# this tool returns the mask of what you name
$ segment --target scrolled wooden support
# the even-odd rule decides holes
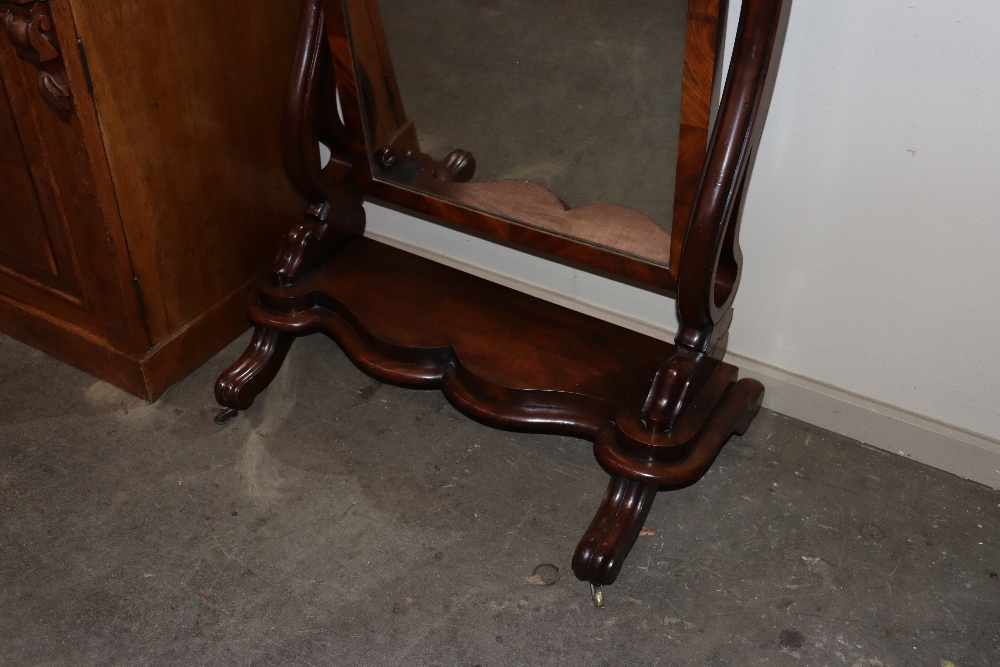
[[[577,576],[597,587],[614,582],[644,523],[658,491],[690,485],[704,475],[731,434],[744,432],[761,405],[763,386],[754,380],[738,379],[738,369],[723,362],[740,273],[739,216],[774,77],[771,60],[785,28],[790,0],[745,0],[733,60],[687,230],[680,264],[669,267],[671,290],[676,284],[680,325],[674,347],[651,339],[630,343],[631,334],[582,316],[555,312],[530,300],[362,238],[365,194],[384,192],[373,179],[380,168],[407,185],[408,206],[437,216],[455,182],[471,179],[476,163],[469,153],[456,150],[440,162],[393,138],[371,156],[364,132],[373,125],[374,94],[370,78],[352,54],[343,1],[306,0],[284,119],[285,165],[291,180],[307,201],[305,220],[290,230],[269,276],[260,283],[248,315],[258,329],[246,353],[218,380],[218,402],[232,410],[246,408],[274,377],[294,337],[320,331],[334,339],[357,366],[379,380],[412,387],[437,387],[462,411],[495,426],[570,434],[594,440],[595,455],[612,477],[606,495],[577,548],[572,565]],[[573,331],[573,355],[549,350],[553,332]],[[525,364],[512,364],[507,345],[524,342]],[[317,138],[328,144],[333,155],[326,168],[319,165]],[[511,199],[527,198],[523,187],[504,192]],[[436,298],[448,308],[428,308]],[[448,219],[464,221],[467,210]],[[338,112],[337,92],[346,102]]]
[[[696,375],[696,364],[684,354],[677,354],[663,363],[656,374],[642,412],[642,419],[650,433],[658,433],[669,430],[679,416]]]
[[[271,271],[272,278],[276,284],[284,286],[292,285],[311,270],[342,245],[363,234],[365,225],[365,212],[359,202],[342,202],[335,225],[329,219],[332,210],[329,202],[307,205],[304,221],[295,226],[286,234],[277,258]]]
[[[320,0],[307,0],[303,6],[299,26],[299,36],[288,85],[282,121],[282,150],[285,169],[292,184],[306,200],[312,203],[319,203],[335,198],[344,189],[338,186],[352,170],[353,163],[343,146],[334,142],[334,138],[347,132],[336,113],[336,102],[327,98],[335,94],[335,77],[330,76],[323,9]],[[330,161],[325,169],[320,165],[318,127],[332,145],[328,145],[331,151]]]
[[[261,326],[257,326],[250,344],[242,356],[218,378],[215,387],[215,395],[218,403],[230,409],[245,410],[251,406],[256,397],[267,387],[277,374],[296,335],[268,329]]]
[[[73,107],[71,91],[65,77],[59,43],[55,31],[48,0],[0,0],[0,15],[6,36],[15,49],[19,58],[33,64],[37,70],[38,86],[44,100],[64,118]]]
[[[734,383],[735,368],[727,367],[708,378],[701,395],[693,400],[693,414],[679,419],[669,432],[652,433],[637,417],[626,411],[619,413],[614,428],[600,429],[595,440],[595,455],[612,476],[607,492],[597,513],[578,544],[573,561],[573,570],[578,578],[598,586],[614,583],[641,529],[658,491],[690,485],[702,477],[732,433],[743,434],[759,409],[764,387],[755,380],[744,379]]]
[[[284,166],[289,179],[306,201],[304,220],[287,233],[271,272],[271,279],[276,285],[289,286],[318,266],[343,244],[363,234],[365,225],[363,203],[364,189],[358,186],[351,134],[337,112],[337,82],[327,38],[322,0],[307,0],[303,6],[299,26],[299,36],[288,85],[282,123],[282,147]],[[320,165],[319,140],[324,141],[332,153],[326,166]]]
[[[757,380],[738,379],[735,367],[720,364],[726,349],[733,302],[740,277],[742,257],[737,239],[743,199],[773,86],[775,46],[782,42],[791,0],[744,0],[730,69],[687,229],[678,269],[677,311],[680,324],[673,354],[660,366],[641,411],[621,409],[612,428],[601,429],[595,440],[595,455],[613,475],[602,505],[578,545],[572,566],[577,577],[599,587],[614,581],[637,536],[658,490],[676,488],[694,483],[704,475],[731,434],[743,434],[760,408],[764,388]]]
[[[595,440],[595,455],[613,477],[600,510],[580,541],[573,564],[577,577],[597,586],[614,582],[658,490],[686,486],[702,478],[731,434],[744,432],[760,408],[764,388],[757,380],[738,379],[735,367],[720,364],[726,349],[733,302],[740,277],[742,257],[737,239],[743,198],[766,113],[775,74],[771,60],[786,28],[790,0],[744,0],[730,69],[686,233],[678,269],[677,312],[680,324],[673,354],[660,365],[641,411],[621,409],[612,428],[600,430]]]
[[[675,343],[705,353],[724,338],[730,310],[740,278],[742,258],[738,242],[738,229],[744,191],[751,171],[777,71],[772,61],[780,55],[780,44],[787,26],[790,0],[744,0],[730,67],[684,242],[678,274],[677,309],[680,325]]]
[[[618,575],[658,491],[688,486],[703,476],[733,433],[742,434],[759,410],[764,391],[761,383],[751,379],[737,380],[737,369],[710,356],[677,346],[672,356],[660,366],[641,412],[624,406],[616,415],[613,427],[601,429],[594,440],[595,456],[613,476],[608,491],[597,514],[578,545],[573,565],[577,577],[598,586],[612,583]]]
[[[595,517],[580,540],[573,561],[574,572],[578,578],[597,586],[614,583],[636,539],[658,491],[677,488],[694,483],[704,475],[732,433],[743,433],[759,409],[764,387],[756,380],[736,380],[737,369],[703,356],[694,362],[676,355],[659,371],[650,397],[641,416],[628,409],[620,410],[612,427],[601,428],[594,441],[595,456],[613,477]],[[661,412],[664,416],[654,422],[650,410]]]

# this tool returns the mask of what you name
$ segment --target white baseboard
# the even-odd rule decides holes
[[[765,385],[764,407],[788,416],[991,487],[1000,490],[1000,441],[915,414],[737,354],[729,353],[726,359],[741,369],[741,376],[756,378]],[[368,236],[381,242],[548,301],[662,340],[672,340],[675,332],[651,322],[617,312],[577,297],[568,295],[389,236],[369,231]]]

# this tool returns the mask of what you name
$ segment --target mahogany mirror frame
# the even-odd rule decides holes
[[[644,214],[621,206],[587,206],[569,210],[554,194],[535,184],[497,181],[487,184],[490,194],[478,193],[480,199],[489,199],[493,209],[478,207],[464,193],[471,189],[457,177],[453,178],[447,169],[460,170],[465,164],[449,164],[449,158],[458,158],[463,151],[456,151],[438,164],[421,155],[431,173],[415,187],[378,176],[385,168],[371,152],[362,157],[373,176],[368,195],[398,207],[452,223],[516,245],[643,283],[671,294],[675,293],[683,241],[705,160],[713,100],[718,101],[725,22],[729,0],[688,0],[680,102],[680,113],[671,232],[660,231]],[[344,0],[345,11],[330,22],[330,30],[350,43],[359,94],[355,98],[341,93],[341,103],[359,108],[369,146],[417,143],[411,122],[404,111],[376,0]],[[628,225],[642,220],[647,228],[661,232],[645,242],[645,252],[603,244],[534,224],[532,217],[563,220],[586,209],[597,226]],[[654,243],[663,243],[666,248],[649,248]]]
[[[440,390],[460,411],[494,427],[577,436],[593,442],[596,457],[610,476],[607,492],[572,557],[575,576],[591,585],[595,604],[603,604],[602,586],[615,582],[658,492],[691,485],[703,476],[731,435],[744,433],[760,408],[764,387],[756,380],[739,378],[737,368],[723,361],[742,261],[738,238],[742,206],[773,87],[792,0],[743,0],[728,74],[704,158],[677,260],[664,268],[496,218],[403,188],[397,191],[374,179],[365,128],[374,122],[366,113],[345,17],[348,4],[364,0],[305,0],[282,128],[286,172],[305,202],[305,218],[287,233],[271,271],[262,276],[247,308],[255,333],[244,354],[219,377],[215,387],[220,423],[249,408],[275,377],[296,337],[319,332],[329,335],[361,370],[378,380],[400,386]],[[398,204],[544,252],[674,291],[679,325],[673,345],[558,306],[364,238],[366,197],[383,197],[388,191]],[[331,147],[329,163],[320,165],[318,141]]]

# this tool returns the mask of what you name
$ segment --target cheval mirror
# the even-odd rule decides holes
[[[276,375],[295,337],[320,332],[330,335],[357,366],[377,380],[407,387],[439,389],[462,412],[494,427],[569,435],[589,439],[611,482],[573,557],[573,571],[602,606],[603,586],[614,583],[657,494],[700,480],[732,433],[743,434],[760,408],[764,387],[723,361],[742,258],[738,243],[741,205],[765,118],[791,0],[743,0],[725,87],[720,69],[727,0],[642,0],[634,3],[429,0],[305,0],[282,128],[286,171],[306,203],[304,220],[288,232],[272,269],[262,277],[247,311],[255,330],[249,348],[216,382],[219,424],[248,408]],[[609,274],[676,298],[679,329],[672,345],[489,282],[364,237],[367,197],[586,269]],[[319,143],[329,147],[330,158],[321,165]]]

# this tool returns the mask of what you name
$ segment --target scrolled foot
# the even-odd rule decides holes
[[[273,380],[281,366],[296,335],[272,330],[257,326],[250,344],[242,356],[218,378],[215,387],[215,396],[220,405],[232,411],[220,422],[221,414],[216,417],[216,423],[222,423],[235,415],[236,410],[247,410],[255,399]]]
[[[606,494],[598,511],[579,543],[573,561],[573,571],[580,580],[587,581],[596,587],[613,583],[617,577],[628,554],[635,542],[651,507],[657,491],[657,486],[633,481],[614,474],[611,479]],[[603,603],[603,591],[600,599]]]

